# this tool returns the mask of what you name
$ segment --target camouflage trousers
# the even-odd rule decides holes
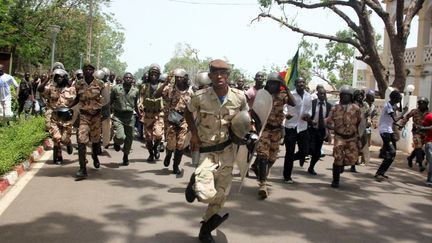
[[[46,128],[49,132],[51,125],[51,120],[52,112],[53,112],[51,108],[49,107],[47,107],[45,114],[45,120]]]
[[[66,123],[58,121],[55,117],[51,116],[51,118],[49,132],[52,138],[54,145],[54,146],[59,147],[62,143],[65,145],[69,145],[71,144],[72,124],[70,123]]]
[[[354,165],[357,161],[359,156],[358,139],[356,138],[348,139],[344,139],[336,135],[334,139],[334,146],[333,150],[334,164],[339,166]]]
[[[162,112],[160,113],[152,113],[146,112],[143,121],[145,138],[147,142],[155,141],[157,140],[161,140],[164,133],[164,116]]]
[[[166,134],[167,145],[167,149],[173,151],[177,149],[178,150],[183,150],[185,146],[185,144],[186,136],[188,132],[188,128],[187,123],[183,121],[180,126],[173,125],[168,123]]]
[[[415,149],[423,149],[423,137],[422,135],[417,133],[413,133],[413,137],[412,140],[413,138],[412,147]]]
[[[206,153],[200,153],[200,160],[198,166],[195,171],[195,180],[194,189],[197,195],[198,201],[209,204],[203,218],[205,222],[215,214],[217,214],[224,204],[230,188],[232,179],[232,174],[234,158],[234,150],[232,145],[229,145],[222,151]]]
[[[101,114],[99,113],[95,115],[83,114],[82,112],[79,117],[79,122],[78,139],[78,143],[86,144],[90,141],[92,143],[98,143],[100,142],[101,130]]]
[[[277,128],[271,129],[265,128],[262,133],[257,146],[257,157],[274,162],[275,161],[277,160],[277,156],[279,151],[279,142],[281,138],[282,134],[281,132],[281,128]]]

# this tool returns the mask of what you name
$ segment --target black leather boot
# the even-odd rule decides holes
[[[70,156],[73,152],[73,148],[71,144],[68,144],[67,146],[66,144],[67,152]]]
[[[99,152],[100,148],[100,144],[98,143],[93,143],[92,146],[92,154],[93,164],[95,168],[99,168],[100,167],[100,163],[98,157]]]
[[[128,166],[129,165],[128,154],[124,154],[123,157],[123,163],[121,163],[125,166]]]
[[[172,150],[168,150],[167,148],[166,153],[166,155],[164,161],[164,166],[167,167],[170,165],[170,161],[172,156],[173,151]]]
[[[228,212],[227,215],[226,213],[222,218],[220,215],[216,214],[214,215],[208,220],[206,222],[202,221],[202,225],[200,229],[199,236],[199,240],[203,243],[215,243],[215,242],[211,234],[212,231],[214,230],[224,222],[229,216]]]
[[[59,148],[58,146],[54,146],[53,149],[53,163],[59,165],[61,164],[58,159],[58,152]]]
[[[159,146],[161,142],[160,140],[156,140],[156,142],[155,140],[152,148],[153,152],[153,154],[155,159],[159,159],[160,157],[160,155]]]
[[[197,197],[195,191],[193,187],[195,183],[195,173],[192,173],[190,180],[185,191],[185,197],[187,202],[192,203],[196,198]]]
[[[153,150],[153,144],[151,141],[146,143],[146,147],[149,153],[149,157],[147,158],[147,162],[151,162],[151,163],[155,161]]]
[[[333,176],[333,180],[331,184],[331,187],[336,188],[340,187],[339,186],[340,176],[341,170],[341,166],[336,166],[338,165],[333,164],[332,172]]]
[[[176,150],[174,154],[173,169],[173,173],[177,175],[180,174],[181,174],[181,172],[179,168],[179,163],[180,165],[183,153],[183,150]]]
[[[76,180],[81,180],[86,178],[87,177],[86,164],[86,145],[84,144],[78,144],[78,149],[79,163],[80,167],[79,170],[76,174]]]

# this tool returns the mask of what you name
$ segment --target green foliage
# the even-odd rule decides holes
[[[48,135],[45,129],[45,122],[43,117],[37,117],[8,126],[0,127],[0,175],[4,174],[11,170],[14,166],[28,158],[34,150]]]
[[[3,0],[0,9],[0,47],[9,49],[13,56],[13,73],[41,65],[46,69],[50,68],[50,57],[52,41],[51,25],[58,25],[61,29],[57,36],[56,51],[55,59],[64,63],[67,70],[71,71],[79,68],[80,58],[80,53],[85,54],[87,45],[88,7],[89,0],[46,1],[42,0]],[[106,66],[111,70],[121,74],[125,71],[127,65],[118,59],[123,52],[124,36],[122,27],[116,22],[112,15],[100,13],[99,5],[110,1],[104,0],[93,0],[94,4],[93,40],[91,57],[91,62],[96,65],[97,53],[98,46],[100,46],[100,67]]]

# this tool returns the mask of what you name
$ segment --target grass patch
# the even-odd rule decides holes
[[[45,138],[47,138],[48,134],[45,130],[45,121],[43,117],[30,117],[28,121],[23,120],[16,122],[12,122],[10,126],[6,126],[0,127],[0,176],[12,170],[14,166],[27,159],[37,146],[41,144]]]

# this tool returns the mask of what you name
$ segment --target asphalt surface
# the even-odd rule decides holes
[[[183,157],[182,163],[183,173],[180,177],[171,174],[171,168],[163,168],[164,152],[156,163],[144,162],[148,155],[143,143],[135,140],[129,166],[121,166],[122,153],[114,151],[112,146],[99,157],[102,165],[100,169],[93,169],[90,153],[88,153],[88,179],[76,182],[73,176],[78,169],[77,150],[71,156],[63,152],[65,163],[61,167],[48,160],[0,216],[0,243],[22,242],[182,242],[198,242],[197,236],[199,231],[201,217],[206,208],[205,204],[195,202],[190,204],[185,201],[184,191],[193,168],[190,157]],[[397,162],[389,171],[390,181],[376,182],[373,178],[378,162],[376,148],[370,166],[357,166],[359,173],[344,172],[341,177],[341,187],[337,189],[330,188],[332,156],[328,155],[316,166],[317,176],[311,176],[306,171],[308,163],[302,169],[296,161],[293,176],[295,184],[283,184],[282,176],[284,148],[281,147],[280,156],[270,173],[269,184],[270,197],[263,201],[258,199],[258,188],[256,179],[246,178],[241,192],[239,192],[240,180],[236,169],[230,194],[221,213],[230,212],[230,218],[213,233],[216,242],[247,242],[432,242],[432,189],[424,185],[426,173],[421,174],[413,169],[405,169],[404,154],[399,155]],[[325,145],[326,154],[331,154],[331,146]]]

